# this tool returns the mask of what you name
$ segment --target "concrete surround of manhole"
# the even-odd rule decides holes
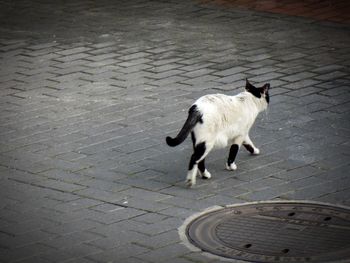
[[[179,229],[179,233],[183,242],[190,250],[201,253],[205,256],[231,262],[264,262],[268,263],[285,262],[343,262],[350,262],[350,208],[326,203],[303,201],[269,201],[246,203],[224,206],[215,206],[189,217]],[[269,250],[269,245],[273,244],[274,248]],[[290,248],[290,244],[296,244],[295,246]],[[324,248],[330,246],[329,251]],[[319,236],[312,236],[319,233]],[[346,243],[341,243],[342,239]],[[315,247],[315,243],[320,245]],[[261,248],[265,246],[265,251]]]

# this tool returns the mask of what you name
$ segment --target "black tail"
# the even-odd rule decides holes
[[[169,146],[174,147],[182,143],[187,137],[194,127],[198,122],[202,123],[203,122],[202,117],[202,115],[198,110],[196,105],[193,105],[189,110],[188,117],[182,128],[178,134],[175,138],[167,137],[166,136],[166,141]]]

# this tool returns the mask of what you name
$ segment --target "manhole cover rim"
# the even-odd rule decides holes
[[[218,205],[207,208],[186,218],[182,225],[178,228],[178,232],[183,245],[184,245],[190,250],[194,252],[199,252],[203,255],[209,258],[213,259],[217,259],[222,261],[240,263],[246,263],[250,261],[242,259],[229,258],[212,253],[204,250],[199,247],[198,248],[187,234],[189,228],[194,221],[208,214],[214,213],[221,210],[230,208],[263,204],[284,204],[289,205],[293,204],[308,205],[312,205],[327,206],[335,208],[350,210],[350,207],[345,205],[324,202],[305,200],[272,200],[270,201],[262,201],[248,202],[219,206]],[[350,259],[343,259],[345,260],[331,261],[337,263],[350,263]]]

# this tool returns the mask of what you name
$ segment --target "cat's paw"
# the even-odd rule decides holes
[[[197,173],[193,173],[193,171],[188,171],[186,179],[186,183],[185,181],[187,187],[189,187],[189,188],[195,185],[196,183],[196,179]]]
[[[237,166],[234,162],[229,165],[230,164],[226,163],[226,169],[230,171],[236,170],[237,168]]]
[[[210,179],[211,177],[211,176],[210,172],[206,169],[205,169],[204,173],[200,173],[200,174],[203,180],[204,179]]]
[[[190,188],[194,186],[195,184],[196,183],[192,181],[194,180],[188,179],[187,178],[186,182],[185,182],[187,187]]]
[[[259,155],[260,154],[260,150],[258,148],[254,148],[254,150],[252,154],[255,155]]]

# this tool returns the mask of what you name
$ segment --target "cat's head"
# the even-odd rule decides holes
[[[247,78],[246,81],[246,83],[245,90],[255,96],[256,98],[261,99],[268,104],[269,104],[270,99],[269,92],[270,85],[271,84],[267,83],[261,87],[256,87],[249,82]]]

